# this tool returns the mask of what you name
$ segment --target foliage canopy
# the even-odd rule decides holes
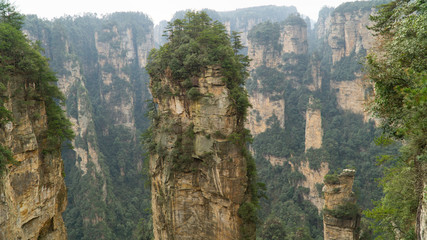
[[[229,36],[226,31],[224,25],[217,21],[212,21],[210,17],[204,12],[199,13],[195,12],[188,12],[183,19],[178,19],[168,24],[165,33],[169,41],[158,50],[154,48],[150,53],[147,69],[154,85],[165,75],[167,69],[169,69],[175,84],[185,89],[192,86],[188,83],[191,79],[200,75],[209,66],[219,66],[225,83],[230,90],[230,97],[236,110],[241,117],[246,116],[246,110],[249,106],[249,102],[247,98],[247,94],[243,87],[244,82],[248,75],[246,68],[249,63],[248,57],[238,53],[243,47],[240,41],[240,36],[235,31]],[[159,92],[153,91],[153,96],[157,97]]]
[[[24,35],[20,30],[23,23],[23,16],[17,12],[11,4],[5,1],[0,1],[0,93],[6,91],[8,86],[15,86],[18,81],[23,81],[23,84],[17,86],[18,90],[24,92],[24,99],[29,102],[33,101],[42,101],[45,103],[48,127],[46,135],[48,141],[45,150],[49,151],[58,150],[63,141],[72,139],[74,136],[71,128],[71,124],[65,116],[64,112],[57,103],[63,104],[65,98],[54,83],[58,80],[50,69],[46,58],[41,55],[41,47],[37,44],[32,44]],[[7,95],[0,98],[0,125],[13,120],[12,113],[3,106],[3,100],[8,98]],[[1,170],[3,169],[5,162],[12,163],[11,153],[2,147],[1,166]]]
[[[377,35],[379,45],[377,54],[373,53],[367,57],[366,69],[369,77],[375,86],[375,95],[372,105],[372,110],[382,121],[385,136],[392,139],[403,140],[405,144],[397,161],[391,162],[392,166],[386,170],[385,176],[381,182],[385,195],[383,199],[377,203],[375,209],[366,213],[376,221],[375,230],[380,233],[380,239],[390,239],[398,235],[407,239],[414,239],[419,230],[420,224],[417,215],[420,211],[425,178],[425,167],[427,159],[427,33],[427,2],[420,0],[413,1],[403,0],[395,0],[380,7],[378,13],[370,18],[375,23],[371,28]]]

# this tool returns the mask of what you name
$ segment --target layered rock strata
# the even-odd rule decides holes
[[[306,115],[305,141],[305,152],[309,149],[318,149],[322,147],[323,130],[322,125],[321,110],[315,108],[311,105],[315,105],[315,101],[312,97],[309,100],[309,107],[307,108]]]
[[[0,145],[11,150],[14,160],[19,163],[15,165],[9,164],[5,172],[0,175],[0,239],[66,239],[66,232],[63,220],[61,215],[67,204],[67,194],[64,179],[63,163],[59,149],[48,151],[46,131],[47,127],[47,118],[45,105],[44,101],[25,100],[23,91],[18,91],[24,84],[24,80],[17,78],[7,83],[7,92],[3,95],[7,100],[4,106],[13,113],[13,121],[0,126]],[[33,86],[27,86],[35,91]]]
[[[358,229],[360,222],[360,218],[356,204],[356,199],[352,190],[354,180],[355,172],[354,170],[344,169],[342,173],[333,179],[325,180],[325,185],[323,188],[324,200],[324,213],[323,217],[324,225],[324,240],[337,240],[341,239],[354,240],[358,239],[357,229]]]
[[[151,173],[153,223],[155,239],[241,239],[243,221],[238,214],[239,207],[248,197],[245,192],[248,184],[246,161],[239,146],[229,141],[227,137],[231,135],[237,128],[241,128],[237,122],[237,116],[232,110],[228,89],[222,80],[219,69],[210,68],[199,77],[193,80],[193,86],[197,86],[202,97],[191,101],[186,94],[178,95],[159,95],[154,97],[154,101],[158,104],[157,117],[153,131],[153,140],[155,144],[155,153],[150,155],[150,175]],[[171,77],[167,75],[161,79],[161,87],[173,88]],[[153,90],[153,81],[150,86]]]
[[[275,69],[285,74],[283,81],[296,80],[291,71],[281,69],[286,65],[291,66],[298,64],[297,56],[303,55],[307,53],[308,46],[307,37],[307,27],[305,23],[284,23],[281,27],[279,37],[276,44],[281,46],[279,50],[270,44],[264,45],[256,43],[256,41],[248,41],[248,55],[251,60],[250,69],[254,70],[261,66]],[[281,97],[284,93],[280,91],[278,92],[268,93],[261,91],[254,91],[249,97],[252,108],[248,117],[248,121],[247,126],[253,135],[259,134],[265,131],[268,127],[268,119],[274,116],[278,119],[281,127],[285,129],[285,99]],[[259,79],[253,79],[256,83],[258,89],[262,89],[263,87]],[[281,58],[287,54],[294,56],[285,61]]]

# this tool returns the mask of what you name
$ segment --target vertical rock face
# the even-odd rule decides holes
[[[365,110],[366,106],[366,101],[367,97],[366,88],[361,78],[357,78],[356,80],[350,81],[331,81],[331,88],[336,89],[337,102],[341,109],[350,111],[358,114],[363,115],[364,121],[367,122],[371,119],[371,115]]]
[[[256,69],[257,67],[264,66],[274,68],[284,64],[283,60],[280,58],[285,54],[293,54],[297,55],[306,54],[308,49],[307,34],[307,25],[301,18],[294,16],[291,18],[298,18],[297,22],[286,22],[280,25],[278,29],[280,31],[278,39],[272,39],[266,44],[258,39],[262,37],[262,33],[258,34],[255,34],[254,39],[248,41],[248,55],[251,60],[250,69]]]
[[[313,149],[317,149],[321,148],[322,144],[323,133],[322,124],[321,112],[320,109],[313,109],[310,105],[307,109],[306,114],[306,118],[305,139],[305,151],[306,151],[311,148]],[[314,104],[313,101],[315,100],[311,99],[309,101],[309,105]]]
[[[346,3],[336,9],[327,15],[319,19],[317,35],[319,39],[324,38],[327,45],[331,48],[332,54],[333,71],[341,71],[341,74],[336,74],[337,76],[332,78],[330,87],[337,90],[337,100],[339,105],[342,109],[350,111],[357,114],[362,114],[366,123],[372,118],[365,110],[366,91],[367,87],[364,85],[363,76],[356,62],[365,57],[367,51],[372,48],[374,41],[374,37],[367,27],[370,23],[369,17],[375,10],[369,8],[363,9],[345,9],[345,6],[352,3]],[[338,69],[352,68],[356,68],[354,73],[350,75],[346,74],[342,74],[343,71]],[[346,65],[345,61],[350,61],[352,59],[354,65]]]
[[[360,219],[356,205],[356,200],[352,188],[354,180],[355,172],[354,170],[344,169],[342,173],[338,176],[336,176],[332,179],[325,179],[325,186],[323,187],[324,199],[324,214],[323,218],[324,224],[324,240],[335,240],[344,239],[353,240],[358,239],[357,228],[359,227]]]
[[[276,116],[279,122],[281,127],[284,128],[285,118],[284,114],[285,108],[285,102],[283,98],[274,98],[274,95],[270,95],[257,92],[255,92],[249,97],[252,107],[252,108],[248,117],[248,120],[246,124],[248,129],[250,130],[252,134],[256,135],[265,131],[268,128],[267,121],[271,116]]]
[[[319,24],[317,34],[318,38],[327,38],[327,44],[332,48],[332,60],[334,64],[346,56],[350,56],[353,51],[357,53],[363,49],[367,50],[372,47],[374,40],[373,36],[366,27],[370,24],[369,17],[373,12],[373,10],[369,11],[356,9],[348,11],[338,8],[329,15],[319,20]]]
[[[202,97],[197,100],[191,100],[186,96],[170,96],[164,95],[155,97],[154,101],[158,104],[158,117],[154,139],[156,144],[157,154],[150,154],[150,173],[152,177],[152,201],[154,236],[159,239],[240,239],[242,232],[242,220],[238,215],[239,208],[247,197],[245,192],[247,187],[246,162],[239,147],[229,141],[227,137],[238,127],[236,114],[230,111],[229,91],[222,80],[218,69],[210,68],[199,78],[193,80],[193,84],[198,88]],[[173,87],[170,77],[166,76],[161,81],[162,87]]]
[[[317,208],[319,212],[322,210],[324,203],[324,199],[321,198],[321,190],[317,186],[318,184],[322,184],[324,177],[330,171],[328,162],[322,162],[320,168],[316,170],[310,168],[310,164],[306,161],[301,163],[297,170],[303,174],[305,178],[299,185],[309,189],[309,193],[303,197],[311,202]]]
[[[9,165],[6,172],[0,178],[0,239],[67,239],[62,215],[67,203],[67,194],[63,176],[64,169],[59,148],[52,152],[44,151],[48,148],[46,139],[47,117],[44,102],[37,101],[30,108],[25,101],[23,91],[18,91],[24,84],[24,80],[18,78],[8,83],[6,95],[8,100],[5,104],[6,108],[13,113],[14,120],[0,127],[0,145],[10,149],[15,160],[19,162],[19,166]]]
[[[132,87],[132,77],[131,69],[134,65],[142,69],[146,65],[146,61],[149,51],[154,47],[152,31],[147,32],[142,39],[138,39],[134,30],[127,28],[119,30],[116,25],[111,28],[107,28],[95,33],[95,44],[98,55],[98,63],[101,69],[101,82],[102,80],[101,96],[103,104],[107,107],[113,118],[114,125],[120,125],[135,131],[135,118],[134,114],[135,98],[135,94]],[[105,35],[112,37],[107,41],[99,36]]]
[[[263,65],[270,68],[276,68],[280,62],[280,58],[281,56],[280,51],[278,51],[271,45],[270,44],[266,45],[260,45],[254,42],[248,41],[248,56],[250,57],[251,61],[250,69],[252,70],[257,68],[258,67]]]
[[[290,75],[288,70],[283,70],[280,68],[287,64],[292,65],[299,64],[295,56],[306,54],[308,49],[307,38],[307,27],[304,21],[298,17],[293,17],[299,20],[295,22],[288,21],[280,26],[280,33],[276,42],[271,42],[266,45],[260,44],[259,39],[253,39],[253,41],[249,41],[248,50],[248,55],[251,60],[250,69],[255,70],[260,67],[265,67],[278,70],[278,72],[288,74],[283,81],[291,80],[295,80],[291,73]],[[267,122],[269,118],[275,116],[279,122],[281,127],[285,128],[285,100],[282,96],[284,92],[276,92],[270,93],[258,90],[251,93],[249,97],[252,107],[248,119],[247,126],[251,133],[255,135],[264,132],[268,126]],[[261,89],[265,87],[260,80],[254,77],[254,81],[257,89]],[[285,61],[282,59],[286,54],[294,56],[289,58]]]
[[[282,53],[305,54],[306,54],[308,49],[307,36],[307,26],[304,24],[286,23],[283,28],[280,34],[280,38],[279,42],[282,46]]]
[[[36,19],[32,16],[27,18],[26,33],[32,39],[41,41],[51,62],[52,69],[57,72],[58,86],[66,95],[66,109],[76,135],[75,139],[71,142],[74,148],[63,151],[69,202],[68,207],[64,214],[69,239],[92,239],[97,237],[109,239],[132,239],[140,218],[148,219],[149,215],[145,210],[149,205],[150,194],[144,187],[144,180],[142,174],[142,157],[138,135],[148,124],[143,115],[145,111],[145,100],[151,98],[147,88],[148,76],[144,71],[148,53],[154,46],[152,23],[147,16],[140,13],[118,13],[99,18],[89,15],[83,17],[60,19],[52,22]],[[117,223],[126,221],[126,225]]]

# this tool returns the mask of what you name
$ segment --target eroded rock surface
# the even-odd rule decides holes
[[[332,181],[325,181],[325,186],[323,187],[324,199],[324,209],[325,209],[323,217],[324,225],[324,240],[339,240],[343,239],[354,240],[358,239],[357,229],[360,223],[360,216],[357,214],[353,214],[349,212],[342,212],[339,208],[345,205],[350,206],[356,206],[356,199],[352,190],[354,180],[355,172],[354,170],[344,169],[343,172]]]
[[[245,191],[247,187],[246,162],[239,147],[226,138],[239,127],[236,114],[232,111],[228,88],[224,84],[218,69],[209,68],[200,78],[193,80],[193,85],[197,87],[202,97],[196,100],[191,100],[185,95],[167,95],[155,96],[154,100],[158,105],[158,118],[154,138],[156,145],[156,154],[150,154],[150,173],[152,177],[152,204],[154,233],[155,239],[241,239],[243,221],[238,215],[239,207],[248,197]],[[161,81],[162,87],[174,87],[170,77],[166,76]],[[187,148],[191,152],[189,156],[185,156]]]
[[[47,117],[44,102],[31,100],[32,104],[25,104],[23,91],[16,91],[23,86],[23,79],[15,79],[8,82],[6,95],[8,99],[5,104],[6,108],[13,113],[14,120],[0,127],[0,144],[11,150],[14,158],[20,164],[16,165],[7,164],[7,169],[0,178],[0,240],[19,239],[46,239],[59,240],[67,238],[64,222],[61,215],[67,204],[67,194],[63,176],[64,170],[59,148],[54,151],[47,151]]]

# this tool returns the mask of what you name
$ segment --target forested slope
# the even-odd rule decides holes
[[[372,200],[379,200],[383,194],[374,179],[382,177],[382,170],[376,166],[376,155],[395,152],[397,145],[385,149],[376,145],[373,140],[382,133],[374,119],[364,111],[364,103],[372,88],[364,85],[360,62],[371,48],[374,40],[366,26],[375,7],[380,1],[347,3],[335,8],[325,8],[320,12],[318,21],[312,30],[307,19],[301,18],[293,7],[258,7],[229,12],[207,11],[211,17],[224,23],[228,32],[240,30],[245,48],[240,52],[251,57],[250,76],[245,84],[252,107],[249,111],[247,126],[255,137],[251,149],[255,157],[260,181],[266,184],[268,198],[261,201],[258,237],[266,239],[277,237],[287,239],[323,239],[321,213],[323,202],[321,195],[323,177],[329,172],[339,171],[344,168],[356,168],[354,187],[360,207],[364,209],[373,207]],[[70,239],[91,239],[102,236],[108,239],[132,239],[138,237],[144,239],[150,236],[150,192],[144,185],[144,159],[138,137],[149,126],[144,114],[147,110],[146,100],[151,99],[148,89],[148,76],[144,69],[149,51],[155,44],[162,44],[161,25],[154,29],[152,23],[145,15],[137,13],[117,13],[102,17],[91,15],[76,17],[66,17],[48,21],[28,15],[24,29],[31,39],[40,40],[59,79],[58,86],[67,96],[66,107],[77,136],[73,142],[74,150],[64,150],[65,173],[69,194],[69,204],[64,216]],[[175,17],[181,17],[184,13],[178,12]]]

